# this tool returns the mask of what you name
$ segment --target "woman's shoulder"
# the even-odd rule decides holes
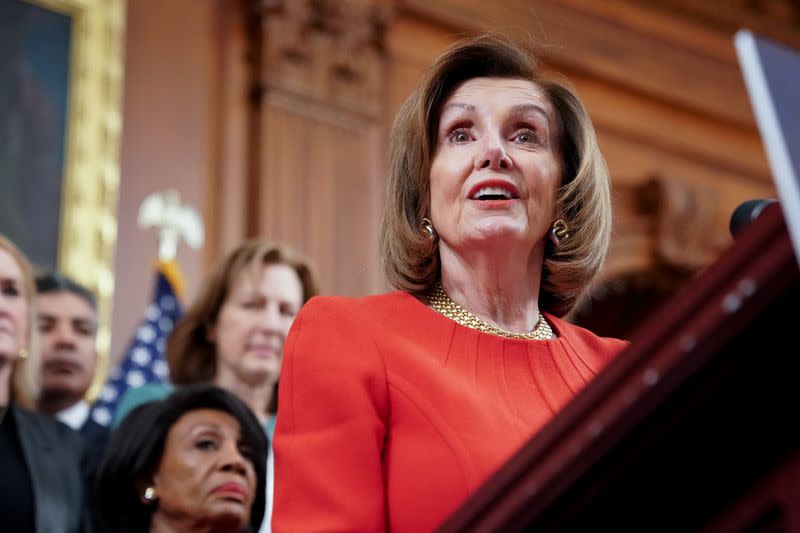
[[[112,427],[118,426],[125,416],[137,407],[143,404],[163,399],[170,395],[174,390],[174,386],[167,383],[149,383],[138,387],[129,389],[124,393],[119,402],[115,411]]]
[[[371,321],[380,320],[384,317],[404,313],[414,312],[425,307],[414,297],[408,293],[401,291],[394,291],[385,293],[360,297],[332,296],[316,296],[310,299],[303,307],[301,314],[305,315],[314,314],[325,314],[345,318],[350,317]]]

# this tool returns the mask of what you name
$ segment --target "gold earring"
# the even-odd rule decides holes
[[[19,358],[22,359],[26,359],[29,355],[29,353],[27,349],[25,348],[21,348],[18,353]]]
[[[556,248],[560,245],[562,241],[568,239],[570,235],[569,232],[569,227],[565,220],[561,219],[557,219],[553,224],[550,233],[550,238],[553,244]]]
[[[156,498],[155,490],[154,487],[147,487],[144,492],[143,497],[147,502],[154,502]]]
[[[429,218],[426,217],[421,220],[420,226],[422,233],[428,237],[431,241],[435,240],[437,236],[436,231],[431,222]]]

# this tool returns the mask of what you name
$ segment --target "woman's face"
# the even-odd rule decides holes
[[[28,303],[24,292],[25,290],[22,271],[14,257],[4,249],[0,248],[0,359],[13,360],[19,357],[19,352],[24,346],[28,330]]]
[[[530,252],[537,243],[543,243],[554,218],[556,191],[560,184],[562,170],[558,147],[559,128],[556,114],[551,103],[539,86],[527,80],[495,78],[473,78],[460,85],[443,105],[437,137],[437,146],[430,173],[430,217],[443,245],[455,249],[466,246],[483,247],[514,242]]]
[[[238,379],[249,383],[268,381],[277,382],[281,368],[284,342],[293,320],[303,303],[303,289],[301,281],[293,268],[285,264],[269,264],[254,270],[244,270],[234,282],[221,309],[216,323],[211,330],[210,334],[217,347],[218,371],[230,373]]]
[[[210,409],[198,409],[188,412],[178,419],[168,432],[161,461],[152,479],[152,485],[158,499],[156,512],[171,520],[211,523],[238,523],[239,531],[248,524],[257,486],[251,451],[241,441],[240,426],[237,420],[226,412]]]

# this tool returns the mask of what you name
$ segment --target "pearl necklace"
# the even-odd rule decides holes
[[[491,334],[507,338],[529,340],[549,340],[556,337],[541,312],[539,312],[539,319],[535,328],[527,333],[515,333],[504,330],[480,318],[456,303],[444,292],[440,282],[426,299],[433,310],[463,326]]]

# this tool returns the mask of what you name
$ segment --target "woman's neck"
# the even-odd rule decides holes
[[[496,247],[491,249],[471,250],[465,253],[459,253],[440,243],[441,275],[443,289],[452,300],[475,315],[509,332],[524,333],[534,330],[539,318],[538,296],[540,287],[543,255],[543,246],[538,246],[525,254],[504,248]]]
[[[254,413],[263,424],[269,417],[268,408],[272,398],[275,383],[271,381],[254,385],[249,384],[239,379],[231,372],[221,367],[222,368],[218,368],[214,384],[231,392],[243,401]]]

